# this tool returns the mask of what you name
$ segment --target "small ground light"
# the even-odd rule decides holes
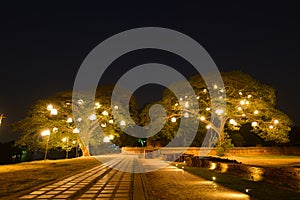
[[[250,193],[251,191],[251,189],[247,188],[245,190],[246,193]]]
[[[216,179],[216,177],[212,177],[212,180],[215,181]]]

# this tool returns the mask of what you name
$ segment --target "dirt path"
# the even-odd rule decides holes
[[[146,179],[154,199],[194,199],[196,200],[203,199],[207,200],[212,199],[250,199],[248,195],[229,189],[217,184],[213,181],[209,181],[189,173],[181,169],[179,169],[173,166],[169,166],[159,170],[146,173]],[[157,164],[159,161],[152,159],[146,159],[142,161],[144,168],[148,169]]]

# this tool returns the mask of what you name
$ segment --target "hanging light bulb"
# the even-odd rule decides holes
[[[205,119],[204,115],[203,117],[202,115],[200,118],[201,121],[204,121]]]
[[[255,127],[259,124],[257,122],[253,122],[251,123],[252,127]]]
[[[260,112],[257,110],[255,110],[254,113],[256,115]]]
[[[172,121],[173,123],[177,121],[175,117],[172,117],[171,119],[171,123]]]

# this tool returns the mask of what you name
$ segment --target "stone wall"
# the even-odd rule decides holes
[[[177,147],[150,148],[146,147],[147,148],[137,147],[123,147],[122,150],[123,153],[132,153],[141,155],[145,154],[148,155],[152,155],[152,154],[156,157],[160,155],[169,154],[190,154],[196,156],[215,156],[216,154],[216,149],[214,148],[207,148],[191,147],[187,148]],[[300,156],[300,147],[236,147],[231,149],[225,154],[228,156],[251,156],[272,155],[291,155]]]

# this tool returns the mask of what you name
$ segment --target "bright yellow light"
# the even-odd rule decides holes
[[[252,96],[253,95],[248,95],[248,98],[251,98]]]
[[[216,163],[211,163],[211,165],[210,169],[213,170],[216,168]]]
[[[239,92],[239,95],[243,95],[243,93],[241,92]]]
[[[47,107],[47,110],[51,111],[53,109],[53,105],[51,104],[50,103]]]
[[[274,120],[274,124],[278,124],[280,122],[278,120]]]
[[[178,99],[181,101],[184,99],[182,98]]]
[[[61,139],[63,140],[61,141],[66,142],[67,141],[67,137],[65,137]]]
[[[238,110],[241,111],[242,109],[242,107],[238,107]]]
[[[241,105],[245,105],[245,101],[243,100],[241,100],[240,103]]]
[[[256,115],[260,112],[257,110],[255,110],[254,113]]]
[[[108,121],[110,124],[113,124],[114,121],[111,119]]]
[[[255,127],[259,124],[257,122],[253,122],[251,123],[252,127]]]
[[[197,97],[198,101],[200,98],[198,95]]]
[[[73,144],[76,144],[76,141],[72,141]]]
[[[243,113],[242,116],[243,117],[247,116]]]
[[[57,126],[56,128],[55,126],[52,130],[52,132],[57,132],[58,130]]]
[[[73,133],[80,133],[80,130],[77,128],[76,127],[73,131]]]
[[[107,116],[108,116],[108,113],[105,109],[102,113],[102,115]]]
[[[112,140],[114,139],[114,136],[113,135],[109,135],[109,139]]]
[[[235,124],[237,122],[233,119],[230,119],[229,123],[231,124]]]
[[[101,106],[102,105],[98,102],[95,103],[95,108],[100,108]]]
[[[178,106],[180,104],[176,103],[175,102],[175,106]]]
[[[216,177],[212,177],[212,180],[215,181],[216,179]]]
[[[213,86],[214,89],[217,89],[218,87],[215,83]]]
[[[211,127],[211,125],[207,125],[206,128],[206,129],[210,129]]]
[[[57,115],[58,113],[57,109],[52,109],[50,112],[51,115]]]
[[[121,126],[125,126],[126,124],[127,123],[123,120],[121,120],[120,123]]]
[[[203,117],[202,115],[200,118],[201,121],[204,121],[205,119],[204,115]]]
[[[42,137],[43,136],[49,136],[50,134],[50,130],[48,129],[41,132]]]
[[[70,116],[67,120],[67,123],[72,123],[73,121],[73,120]]]
[[[208,107],[207,106],[206,111],[209,111],[211,109]]]
[[[271,129],[275,128],[271,125],[268,127]]]
[[[203,92],[206,93],[207,91],[207,89],[203,89]]]
[[[106,127],[106,123],[101,123],[101,127]]]
[[[219,91],[222,93],[225,91],[222,89]]]
[[[114,109],[117,110],[118,110],[118,106],[114,106]]]
[[[245,101],[246,105],[249,105],[249,101]]]
[[[171,120],[171,122],[174,122],[172,123],[176,122],[176,118],[174,117],[172,117]]]

